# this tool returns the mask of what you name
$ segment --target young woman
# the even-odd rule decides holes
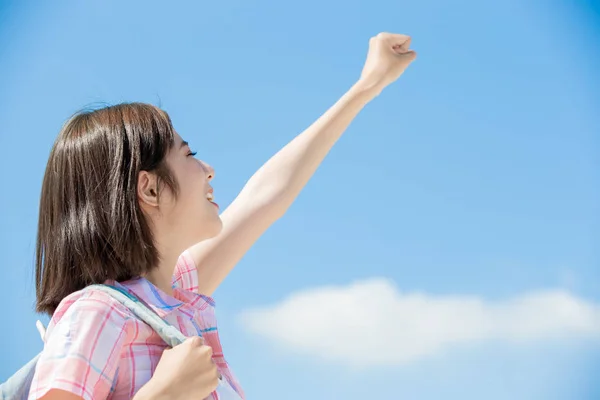
[[[410,38],[404,35],[382,33],[371,39],[367,59],[360,78],[342,98],[310,127],[290,142],[255,173],[232,204],[219,216],[210,182],[214,177],[213,168],[196,158],[189,146],[173,128],[167,113],[153,106],[139,103],[117,105],[76,115],[65,124],[51,151],[43,182],[39,219],[36,268],[37,310],[52,315],[30,393],[30,399],[179,399],[217,397],[214,391],[220,374],[243,397],[243,392],[225,360],[218,337],[211,295],[257,238],[287,210],[328,152],[362,108],[399,77],[416,56],[409,48]],[[129,291],[191,339],[172,349],[127,309],[105,293],[85,287],[95,283],[105,283]]]

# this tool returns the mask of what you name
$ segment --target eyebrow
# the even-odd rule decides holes
[[[181,142],[180,147],[181,148],[187,146],[189,146],[189,143],[188,142],[184,140],[184,141]]]

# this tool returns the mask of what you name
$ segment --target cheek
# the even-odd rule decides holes
[[[198,162],[187,159],[177,165],[172,171],[174,179],[176,180],[179,187],[179,192],[183,194],[198,190],[198,188],[202,188],[205,184],[203,177],[203,173],[201,165]]]
[[[206,199],[206,182],[204,178],[204,174],[200,166],[196,166],[195,168],[190,168],[183,173],[178,181],[180,198],[181,202],[189,212],[197,213],[204,208],[204,202]]]

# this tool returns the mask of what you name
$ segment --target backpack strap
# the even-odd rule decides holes
[[[150,326],[169,346],[174,347],[184,342],[188,338],[176,328],[163,319],[142,302],[142,300],[125,290],[120,288],[104,284],[91,285],[86,288],[98,290],[103,292],[111,296],[133,312],[138,318]],[[220,399],[227,400],[242,400],[242,398],[235,390],[227,380],[219,373],[219,384],[216,390]]]
[[[150,326],[170,347],[174,347],[184,342],[187,338],[176,328],[164,320],[147,306],[137,297],[123,289],[108,285],[90,285],[86,289],[93,289],[101,291],[109,295],[133,312],[138,318]],[[41,353],[25,365],[5,382],[0,384],[0,399],[15,400],[27,400],[32,380],[34,376],[37,362],[42,353]],[[227,380],[220,376],[219,381],[219,385],[216,391],[221,399],[226,400],[241,400],[242,398],[228,382]]]
[[[138,318],[150,326],[170,347],[174,347],[184,342],[188,338],[176,328],[163,319],[146,305],[137,297],[124,289],[104,284],[91,285],[86,288],[101,291],[109,295],[133,312]]]

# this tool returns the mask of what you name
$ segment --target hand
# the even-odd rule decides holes
[[[380,92],[387,86],[397,80],[404,71],[416,58],[416,53],[409,49],[411,38],[406,35],[387,33],[381,33],[370,39],[368,55],[359,82],[367,88]]]
[[[217,388],[219,381],[219,373],[216,366],[212,360],[212,351],[211,347],[204,345],[204,340],[200,337],[192,337],[180,345],[164,351],[151,380],[144,388],[148,398],[183,399],[203,399],[207,397]]]

